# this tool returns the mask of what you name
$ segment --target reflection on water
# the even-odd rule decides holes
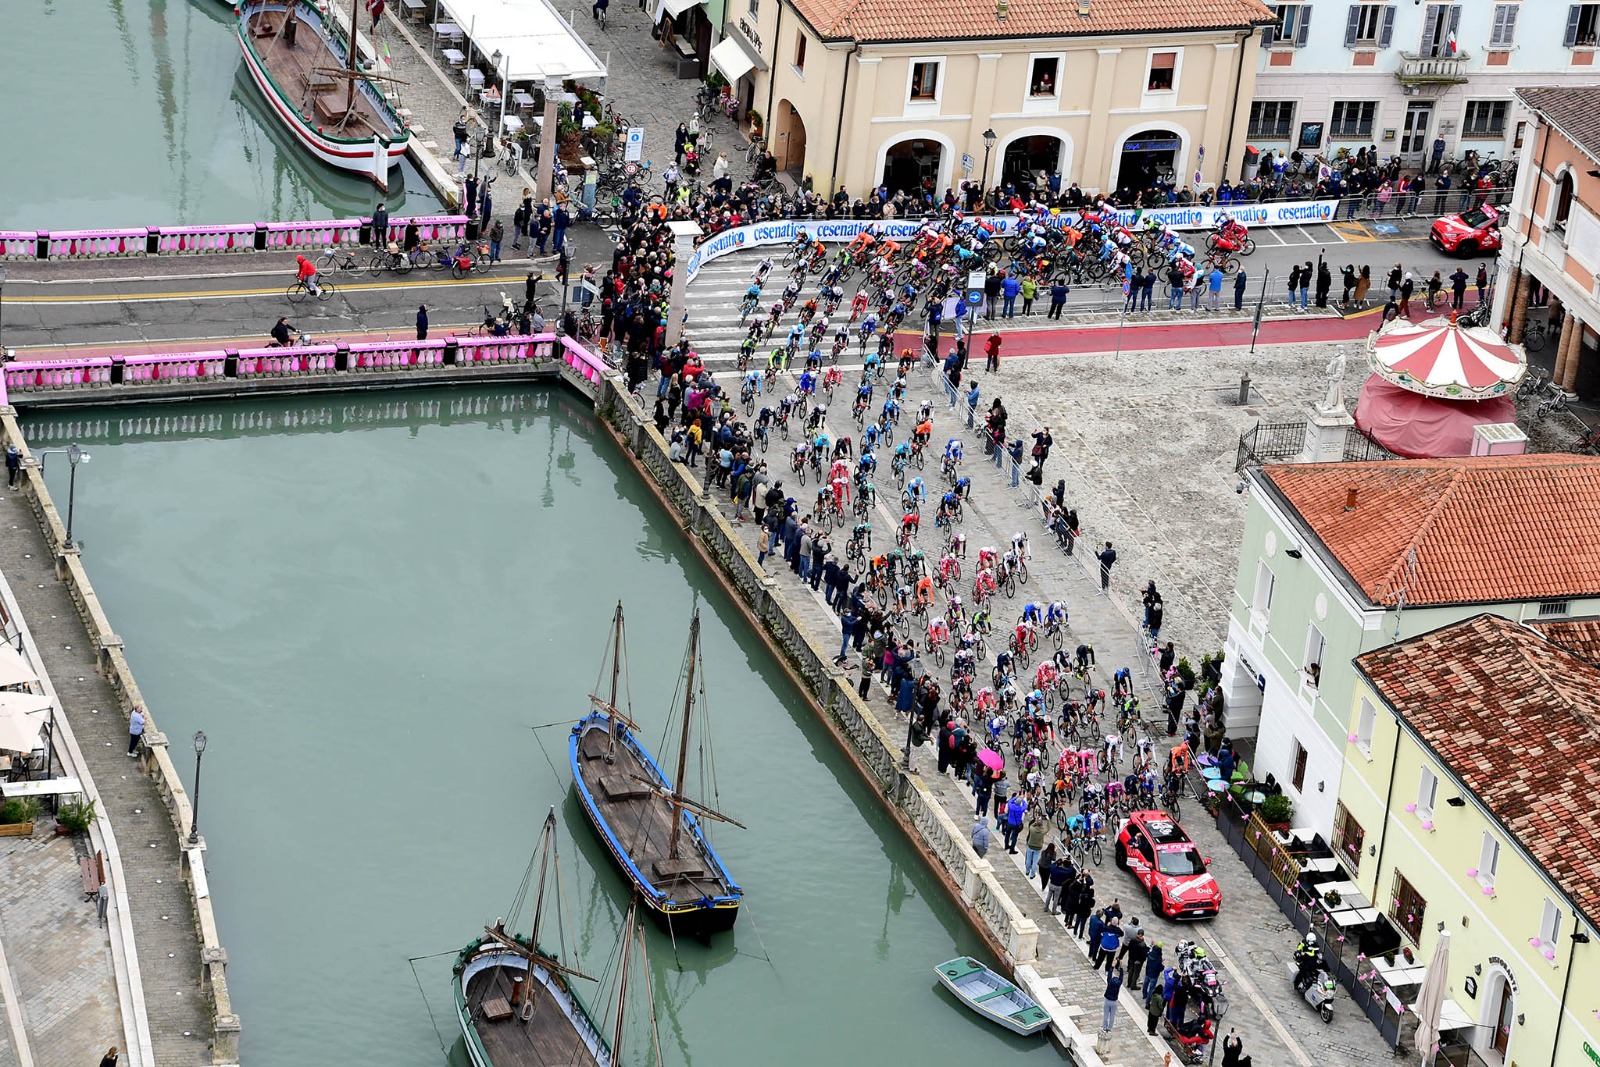
[[[0,37],[7,47],[0,68],[0,100],[7,100],[5,166],[0,169],[0,229],[65,229],[222,223],[349,217],[370,211],[381,194],[372,184],[311,160],[266,111],[266,104],[244,74],[230,6],[221,0],[117,0],[52,3],[35,0],[3,0],[0,4]],[[393,214],[435,212],[440,204],[411,163],[405,162],[386,200]]]

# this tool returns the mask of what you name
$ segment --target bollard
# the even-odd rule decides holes
[[[1248,372],[1241,377],[1238,396],[1238,404],[1242,406],[1247,405],[1249,402],[1251,379]]]

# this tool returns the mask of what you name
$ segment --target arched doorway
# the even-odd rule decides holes
[[[1481,1050],[1485,1060],[1491,1063],[1506,1063],[1511,1034],[1516,1014],[1516,988],[1508,973],[1496,962],[1491,965],[1485,984],[1484,1021],[1478,1033],[1486,1032]]]
[[[1116,188],[1120,191],[1138,192],[1153,187],[1158,181],[1171,182],[1176,180],[1176,168],[1182,144],[1180,135],[1175,131],[1167,129],[1152,129],[1138,132],[1128,137],[1123,145],[1118,163]]]
[[[887,149],[880,180],[887,187],[890,194],[902,191],[915,196],[925,187],[937,194],[943,159],[943,145],[936,141],[924,138],[908,138],[892,145]]]
[[[776,158],[778,168],[791,174],[798,184],[804,174],[807,141],[807,135],[804,121],[789,100],[785,99],[780,101],[777,109],[778,113],[771,150]]]
[[[1000,181],[1002,185],[1011,185],[1026,196],[1036,184],[1043,184],[1048,175],[1062,173],[1065,154],[1064,141],[1058,136],[1047,134],[1036,134],[1016,138],[1005,148],[1001,161]]]

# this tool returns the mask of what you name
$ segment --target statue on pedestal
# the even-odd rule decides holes
[[[1346,372],[1346,357],[1342,348],[1336,350],[1326,366],[1327,393],[1318,411],[1329,414],[1347,414],[1344,396],[1344,380]]]

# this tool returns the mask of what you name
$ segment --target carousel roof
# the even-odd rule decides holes
[[[1526,373],[1526,355],[1519,346],[1506,345],[1493,331],[1480,327],[1463,327],[1452,321],[1435,320],[1425,324],[1392,326],[1376,334],[1369,341],[1369,363],[1375,374],[1407,391],[1447,400],[1481,400],[1507,393]]]

